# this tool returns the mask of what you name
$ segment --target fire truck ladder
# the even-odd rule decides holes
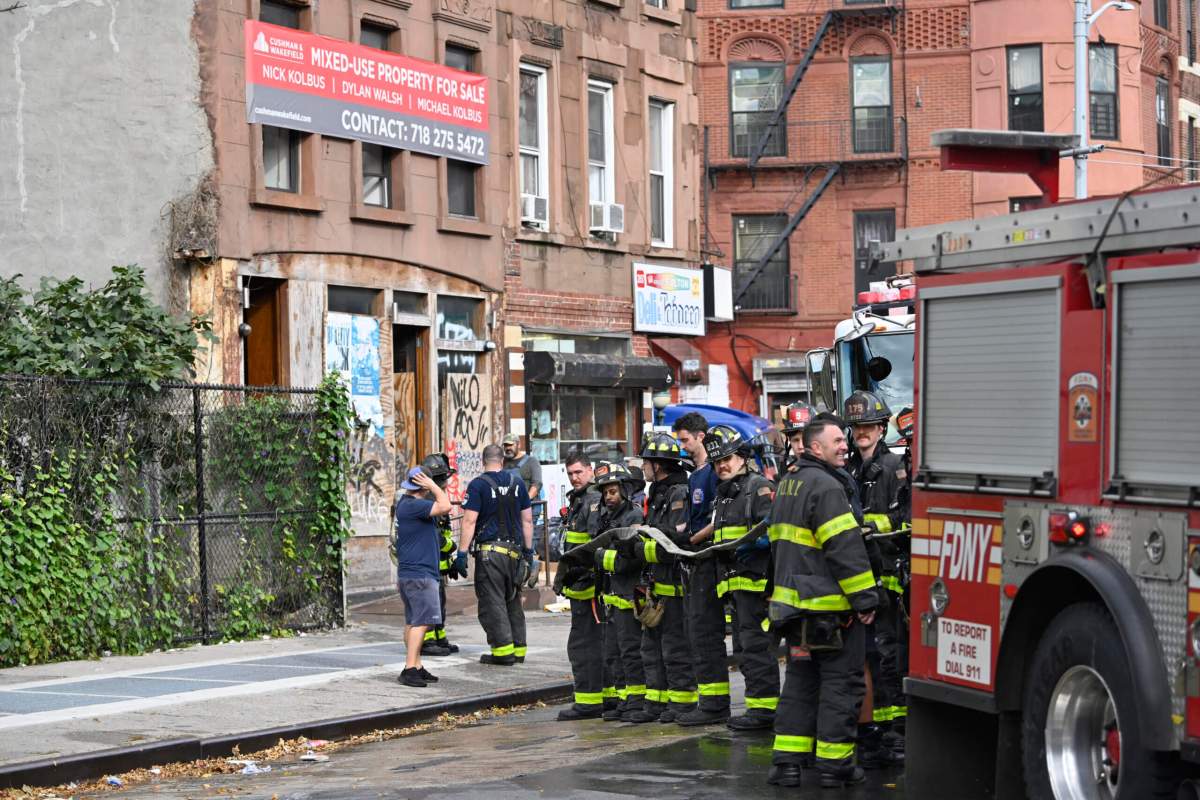
[[[817,186],[787,223],[783,230],[778,234],[742,282],[742,285],[734,297],[733,304],[736,310],[739,303],[761,273],[767,266],[774,255],[807,215],[817,201],[840,171],[841,165],[836,162],[827,166],[825,174]]]

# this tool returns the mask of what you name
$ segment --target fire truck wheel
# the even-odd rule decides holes
[[[1124,648],[1113,646],[1115,623],[1103,607],[1093,603],[1080,603],[1067,607],[1050,624],[1035,650],[1026,679],[1022,728],[1023,768],[1028,800],[1125,800],[1137,792],[1137,798],[1175,798],[1180,776],[1176,757],[1146,749],[1141,745],[1137,698]]]

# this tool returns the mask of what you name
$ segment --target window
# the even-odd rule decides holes
[[[1196,164],[1196,129],[1197,119],[1194,117],[1189,117],[1187,121],[1187,157],[1188,161],[1187,168],[1187,182],[1194,182],[1197,180],[1198,170]]]
[[[553,332],[526,331],[523,337],[522,346],[527,351],[614,356],[623,356],[632,355],[632,343],[628,336],[611,336],[568,334]]]
[[[1041,196],[1026,196],[1022,197],[1009,197],[1009,213],[1017,213],[1040,208],[1044,205],[1045,199]]]
[[[730,66],[731,155],[735,157],[748,157],[763,135],[782,97],[784,74],[784,66],[780,64]],[[786,125],[781,125],[774,130],[763,152],[763,156],[781,156],[787,153]]]
[[[853,149],[855,153],[885,153],[893,150],[891,63],[890,58],[871,57],[851,59],[853,138]]]
[[[345,313],[371,316],[375,314],[375,303],[380,293],[378,289],[329,285],[328,290],[328,312],[333,313]]]
[[[472,218],[478,218],[477,195],[478,191],[477,178],[479,167],[472,163],[446,158],[447,213],[453,216]],[[447,43],[445,47],[444,65],[460,70],[472,72],[476,71],[477,51],[461,46]]]
[[[362,203],[391,209],[393,201],[391,182],[392,159],[394,155],[393,151],[382,146],[363,143],[362,149],[363,191]]]
[[[637,407],[628,393],[612,391],[605,392],[572,387],[556,387],[554,391],[545,386],[530,386],[529,398],[530,432],[530,452],[543,463],[561,462],[573,450],[583,451],[595,462],[600,460],[621,461],[627,454],[631,430],[629,422],[635,416]]]
[[[1170,165],[1171,161],[1170,99],[1169,83],[1166,77],[1157,77],[1156,82],[1156,126],[1159,164],[1164,165]]]
[[[464,47],[452,44],[447,44],[445,48],[445,55],[444,62],[446,66],[469,72],[476,72],[475,64],[477,55],[477,51]]]
[[[784,6],[783,0],[729,0],[729,8],[736,9],[775,7],[779,8]]]
[[[452,296],[438,296],[436,307],[436,336],[438,340],[438,351],[437,356],[440,388],[445,389],[445,373],[474,373],[482,355],[479,350],[462,350],[443,345],[449,342],[478,342],[483,339],[483,301],[475,298]]]
[[[1090,132],[1093,139],[1119,139],[1117,92],[1118,88],[1117,75],[1118,58],[1116,46],[1111,45],[1091,44],[1089,48],[1089,104]]]
[[[393,32],[392,29],[367,22],[361,23],[359,43],[362,45],[385,51],[389,50],[390,38]]]
[[[605,204],[614,202],[615,189],[613,123],[613,86],[609,83],[598,81],[588,81],[588,125],[587,129],[589,198],[591,204]]]
[[[301,29],[301,9],[297,6],[275,0],[262,0],[260,4],[260,21],[275,25],[297,29]]]
[[[296,193],[300,191],[300,150],[301,134],[293,130],[264,125],[262,129],[263,147],[264,184],[267,189]]]
[[[1194,63],[1196,59],[1195,24],[1195,7],[1194,0],[1184,0],[1183,6],[1185,37],[1185,52],[1189,63]]]
[[[784,241],[760,273],[752,275],[759,261],[788,223],[786,215],[771,215],[741,216],[734,218],[734,240],[735,259],[733,292],[738,309],[768,310],[791,309],[791,301],[788,241]]]
[[[673,197],[674,191],[673,168],[674,151],[673,104],[658,100],[651,100],[648,108],[649,142],[649,183],[651,240],[653,244],[665,247],[673,247]]]
[[[657,8],[662,9],[666,9],[667,5],[667,0],[645,0],[646,5]]]
[[[872,242],[890,242],[895,240],[895,209],[878,211],[863,211],[855,212],[853,218],[854,226],[855,294],[870,290],[870,283],[884,280],[895,273],[895,264],[871,264],[870,247]]]
[[[1008,90],[1009,130],[1039,132],[1044,130],[1041,49],[1039,45],[1008,48]]]
[[[1160,27],[1169,30],[1169,0],[1154,0],[1154,12],[1155,24]]]
[[[520,190],[523,195],[529,195],[539,198],[548,198],[549,186],[547,71],[540,67],[522,64],[520,70],[518,121],[520,156]],[[548,222],[548,213],[539,215],[538,211],[548,211],[548,208],[534,208],[532,214],[526,215],[526,209],[522,209],[522,223],[543,226]]]

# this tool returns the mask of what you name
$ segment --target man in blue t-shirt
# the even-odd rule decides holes
[[[440,537],[434,519],[450,512],[451,504],[446,492],[420,467],[413,467],[399,487],[403,492],[396,501],[394,512],[394,536],[392,544],[397,564],[397,585],[405,607],[405,623],[406,665],[398,679],[403,685],[422,688],[438,680],[421,665],[421,648],[427,628],[443,623],[439,592],[440,576],[439,569]]]
[[[504,470],[504,456],[500,446],[488,445],[482,452],[484,473],[470,482],[463,500],[463,515],[456,565],[458,572],[465,575],[467,571],[467,555],[473,542],[475,547],[474,585],[478,603],[478,617],[492,652],[481,656],[480,663],[507,666],[524,662],[527,647],[525,618],[521,602],[522,574],[527,565],[530,574],[536,575],[536,562],[532,548],[533,530],[531,503],[527,489],[521,478]]]

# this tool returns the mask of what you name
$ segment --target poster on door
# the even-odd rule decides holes
[[[328,314],[326,325],[326,373],[337,373],[349,392],[352,407],[361,425],[365,425],[371,437],[384,437],[384,420],[380,394],[380,338],[379,321],[372,317],[333,312]]]

